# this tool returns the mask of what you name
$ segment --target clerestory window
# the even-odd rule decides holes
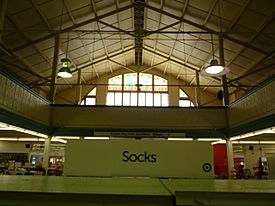
[[[149,74],[143,73],[126,73],[128,74],[119,75],[109,79],[108,84],[108,89],[106,105],[117,106],[158,106],[163,107],[168,106],[168,81],[165,79],[156,75]]]

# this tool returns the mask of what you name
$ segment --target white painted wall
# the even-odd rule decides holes
[[[97,94],[96,105],[106,105],[106,99],[108,79],[121,74],[125,73],[129,73],[130,71],[125,69],[121,69],[113,72],[113,73],[102,75],[98,78],[85,82],[92,85],[84,85],[82,88],[82,100],[89,92],[94,86],[94,84],[100,84],[97,87]],[[75,90],[73,86],[73,89],[64,90],[56,95],[56,104],[72,104],[76,101],[75,98]],[[169,106],[178,106],[179,102],[179,86],[173,86],[168,88],[169,98]],[[168,80],[168,84],[173,85],[186,85],[186,83],[172,76],[168,76],[157,70],[152,69],[145,73],[155,74]],[[201,92],[201,99],[203,104],[207,102],[211,101],[216,98],[217,95],[206,92]],[[184,90],[194,104],[195,104],[195,87],[188,87],[182,86],[181,88]],[[208,106],[221,106],[222,102],[217,100],[205,105]]]
[[[275,179],[275,153],[272,155],[267,155],[267,159],[269,168],[269,172],[268,179]]]
[[[257,145],[248,145],[244,146],[244,160],[245,168],[249,168],[253,176],[256,171],[257,173],[257,170],[253,169],[253,168],[258,166],[258,162],[259,158],[263,155],[261,147]],[[249,146],[253,146],[253,150],[249,150]]]
[[[271,170],[268,172],[272,173],[269,175],[273,176],[274,179],[275,177],[275,162],[273,162],[275,157],[275,146],[273,145],[254,145],[250,144],[252,145],[245,145],[244,148],[244,158],[245,168],[249,168],[253,176],[256,171],[258,170],[253,168],[258,166],[258,162],[260,157],[267,157],[269,161],[268,160],[268,165],[272,166],[269,169]],[[253,150],[249,150],[249,146],[253,146]]]

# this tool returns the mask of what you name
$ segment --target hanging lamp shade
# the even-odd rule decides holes
[[[59,76],[63,78],[68,78],[72,77],[72,73],[69,67],[70,67],[71,63],[71,62],[68,58],[65,58],[61,59],[62,64],[62,68],[58,71],[58,76]]]
[[[210,63],[210,65],[205,68],[205,72],[209,74],[217,74],[221,73],[224,69],[224,67],[220,65],[219,64],[217,60],[215,59],[213,59]]]
[[[229,69],[228,68],[221,65],[220,65],[216,59],[212,59],[209,65],[205,67],[201,70],[201,74],[207,76],[220,76],[224,75],[229,72]]]

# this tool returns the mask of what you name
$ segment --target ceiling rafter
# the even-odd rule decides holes
[[[217,4],[219,0],[216,0],[212,5],[212,6],[209,11],[205,19],[204,20],[202,25],[205,26],[207,23]],[[201,41],[201,35],[203,34],[199,34],[198,39],[195,44],[193,44],[191,51],[188,55],[187,60],[187,62],[193,52],[195,47],[196,47],[199,41],[200,39]],[[210,54],[211,56],[213,55],[211,54]],[[201,30],[202,32],[202,29]]]
[[[262,69],[258,69],[254,72],[250,72],[259,66],[267,59],[272,55],[274,54],[275,50],[274,50],[270,52],[269,53],[268,55],[263,57],[258,61],[250,68],[243,73],[243,74],[236,78],[230,80],[227,82],[231,84],[231,83],[244,78],[252,74],[254,74],[258,72],[264,70]],[[248,42],[249,43],[255,40],[260,33],[271,23],[274,18],[274,14],[273,16],[269,17],[261,27],[259,32],[258,32],[251,37]],[[233,24],[231,24],[229,28],[230,30],[233,28],[237,21],[240,17],[250,2],[250,0],[248,0],[242,9],[241,12],[235,20]],[[235,57],[230,60],[226,65],[228,68],[232,62],[245,50],[245,47],[243,47],[236,53]],[[264,69],[267,69],[269,67],[264,67]],[[233,92],[237,91],[237,87],[236,90]]]
[[[114,60],[109,58],[109,62],[110,61],[126,69],[131,72],[137,72],[135,70],[128,67],[127,66],[120,63]],[[124,53],[123,52],[123,54],[124,54]]]
[[[227,39],[225,52],[235,52],[227,56],[227,63],[233,62],[248,71],[243,72],[237,67],[228,75],[233,81],[228,80],[227,84],[232,87],[238,85],[241,90],[246,80],[254,80],[248,83],[255,86],[261,77],[265,78],[273,73],[273,56],[267,56],[273,48],[272,31],[272,25],[263,25],[271,15],[271,10],[266,10],[271,4],[258,5],[250,3],[251,0],[246,0],[241,4],[222,4],[228,12],[217,15],[217,9],[216,5],[219,0],[207,0],[207,5],[198,3],[188,5],[188,0],[183,0],[173,3],[167,0],[132,0],[124,3],[119,0],[101,3],[91,0],[78,6],[67,0],[62,0],[67,8],[63,25],[67,29],[73,25],[97,17],[94,13],[99,15],[114,11],[114,15],[93,22],[82,27],[71,30],[67,32],[70,36],[70,53],[77,65],[73,72],[78,72],[79,66],[84,68],[82,75],[87,80],[91,74],[96,78],[93,68],[99,71],[99,74],[112,72],[112,68],[108,70],[111,64],[114,70],[121,68],[132,69],[139,72],[145,72],[155,67],[165,74],[175,76],[181,73],[180,79],[188,79],[188,83],[194,84],[196,79],[192,78],[201,68],[202,64],[208,62],[206,58],[210,51],[210,35],[215,34],[215,47],[219,45],[216,37],[226,36],[234,38],[262,50],[268,54],[263,54]],[[34,68],[42,68],[38,62],[46,64],[45,70],[40,70],[41,74],[46,77],[51,72],[49,66],[52,60],[51,56],[52,48],[52,38],[39,44],[32,45],[33,41],[52,33],[59,35],[64,39],[59,48],[66,48],[66,33],[58,30],[58,23],[60,4],[50,1],[40,4],[35,0],[30,0],[38,5],[47,21],[42,25],[42,19],[38,16],[37,22],[32,22],[32,15],[36,13],[34,4],[30,5],[30,10],[8,7],[13,19],[22,24],[22,30],[31,41],[28,48],[17,53]],[[143,58],[148,60],[148,65],[139,66],[130,64],[134,59],[135,51],[123,52],[133,46],[136,37],[134,21],[138,19],[138,13],[134,14],[133,4],[140,2],[145,12],[140,19],[144,19],[144,23],[140,27],[139,38],[145,39],[140,50]],[[10,50],[27,43],[19,31],[8,25],[3,30],[5,34],[4,38]],[[35,82],[39,83],[48,81],[24,73],[14,67],[4,66],[11,71],[18,71],[25,83]],[[216,80],[206,76],[202,76],[201,82],[208,85],[208,80],[214,81],[220,85],[220,76]],[[0,47],[4,52],[1,51],[0,57],[7,61],[13,60],[6,55],[13,56],[7,52],[5,56],[5,50]],[[224,21],[224,31],[219,31],[217,16],[220,16],[220,21]],[[35,50],[35,46],[50,60],[45,62]],[[160,5],[164,4],[161,14],[143,5],[147,5],[160,9]],[[131,8],[120,13],[115,11],[126,5],[131,6]],[[191,9],[187,19],[183,14],[183,7]],[[203,27],[195,27],[185,22],[184,18]],[[177,61],[194,68],[194,70],[173,62]],[[104,59],[120,52],[122,50],[121,56]],[[209,84],[209,89],[205,88],[208,92],[217,92]],[[152,22],[156,30],[152,31],[150,26],[144,26]],[[155,47],[154,53],[143,50],[143,46],[151,50]],[[91,2],[93,1],[97,11],[92,12]],[[59,6],[53,11],[46,11],[51,6]],[[259,79],[250,73],[263,74]],[[69,84],[73,84],[76,78],[68,79]],[[251,37],[249,42],[245,41],[241,37]],[[183,44],[186,44],[186,52],[183,51]],[[56,25],[55,29],[51,29],[49,25]],[[99,61],[100,63],[94,65],[92,61]],[[171,15],[176,15],[179,19],[174,19]],[[21,63],[15,62],[15,64],[24,67]],[[251,77],[243,78],[244,73]],[[19,19],[23,13],[26,18]],[[226,32],[225,28],[234,28]],[[9,37],[13,31],[17,34]],[[233,59],[237,55],[243,58]],[[235,7],[235,12],[228,11]],[[253,23],[253,18],[260,18]],[[19,34],[18,42],[14,40]],[[169,12],[170,16],[166,16],[165,12]],[[40,32],[40,35],[35,35],[35,32]],[[203,11],[204,18],[200,18]],[[60,58],[64,55],[60,51]],[[271,43],[267,45],[270,37]],[[160,54],[169,58],[158,56]],[[247,21],[247,26],[242,25]],[[245,11],[251,11],[248,15]],[[157,42],[153,43],[157,36]],[[65,85],[65,81],[61,80],[61,82]],[[217,51],[216,57],[220,56]],[[142,57],[139,62],[143,63]],[[25,50],[29,52],[24,55]],[[65,86],[59,89],[64,90]],[[240,27],[235,25],[240,23]],[[251,53],[252,57],[247,56]],[[92,39],[96,40],[94,44]],[[0,63],[4,65],[5,61]],[[235,78],[242,79],[239,81]],[[251,60],[257,54],[255,58]]]
[[[126,30],[121,29],[118,27],[112,25],[101,20],[97,21],[102,24],[112,28],[122,33],[124,33],[129,35],[133,37],[136,37],[134,33]],[[119,15],[119,13],[116,14]]]
[[[73,70],[72,73],[74,73],[78,71],[79,70],[83,70],[87,68],[95,65],[110,59],[128,52],[135,49],[134,47],[130,47],[130,48],[125,49],[125,51],[118,52],[113,54],[109,55],[109,57],[100,58],[97,60],[95,60],[91,63],[87,63],[83,65],[79,65],[77,69]],[[50,82],[50,80],[46,81],[44,81],[40,83],[34,82],[29,84],[29,85],[36,84],[33,87],[41,85],[43,85],[48,82]]]
[[[157,41],[158,39],[159,33],[157,33],[157,36],[154,42],[153,52],[154,50],[153,57],[151,59],[150,67],[151,66],[154,64],[155,54],[156,49],[157,45]],[[157,27],[159,31],[160,29],[161,22],[162,16],[162,15],[160,12],[160,16],[158,20],[158,25]],[[164,6],[164,1],[165,0],[161,1],[160,8],[162,10]],[[148,13],[148,10],[147,11]]]
[[[202,25],[204,25],[204,27],[207,23],[217,4],[219,0],[216,0],[212,5]],[[200,39],[201,41],[201,35],[203,34],[199,34],[198,36],[198,40],[192,45],[191,51],[188,55],[186,59],[186,61],[187,63],[189,59],[194,50],[197,45],[199,41]],[[193,82],[196,78],[195,76],[191,79],[190,84],[192,84]],[[202,29],[201,30],[202,32]]]
[[[8,1],[6,0],[2,0],[0,3],[0,30],[3,30],[4,26],[4,21],[7,9],[7,7]],[[0,41],[2,41],[2,32],[0,32]]]
[[[235,78],[228,81],[228,83],[231,83],[241,79],[252,74],[254,74],[264,69],[268,69],[270,67],[274,65],[274,63],[268,64],[270,65],[266,65],[262,67],[261,67],[264,61],[265,61],[271,58],[275,53],[275,49],[270,53],[272,54],[263,58],[256,64],[252,67],[251,66],[250,70],[243,74]],[[256,69],[258,68],[260,67],[260,69]]]
[[[172,57],[172,56],[169,58],[165,55],[158,53],[160,52],[155,51],[155,54],[163,58],[168,59],[168,60],[180,65],[190,69],[194,71],[199,71],[200,68],[196,68],[196,66],[191,66],[187,64],[183,63],[175,58]],[[207,78],[212,79],[219,82],[222,81],[217,77],[209,77]],[[143,48],[143,49],[148,51],[152,53],[154,52],[154,51],[148,48],[144,47]],[[237,86],[233,84],[232,84],[232,86]],[[243,89],[243,90],[247,91],[244,89]]]
[[[157,55],[161,57],[169,60],[180,65],[185,66],[190,69],[194,71],[198,71],[199,69],[200,68],[195,68],[196,66],[193,67],[184,63],[183,63],[179,60],[175,60],[178,58],[173,58],[173,57],[172,55],[169,59],[169,57],[158,52],[150,49],[146,47],[143,47],[143,49],[151,53],[155,53],[155,55]]]
[[[121,22],[120,15],[118,12],[116,16],[117,16],[118,26],[119,29],[121,26]],[[124,51],[124,41],[122,40],[122,36],[123,35],[119,34],[121,45],[122,51]],[[126,57],[124,52],[123,54],[123,58],[125,67],[127,65],[126,61]],[[120,8],[119,7],[119,0],[117,0],[115,1],[116,9]]]
[[[107,56],[108,58],[109,56],[108,49],[107,49],[103,36],[102,38],[102,34],[99,32],[99,34],[105,51],[105,53]],[[96,17],[98,16],[97,13],[94,1],[92,0],[91,1],[92,9]],[[108,66],[109,64],[109,68],[111,72],[112,74],[113,72],[112,66],[110,62],[111,61],[107,61]],[[99,20],[97,21],[96,22],[97,26],[99,31],[101,30],[101,28],[99,24]]]
[[[183,21],[177,21],[173,23],[166,26],[160,28],[156,30],[151,31],[149,30],[144,30],[145,34],[144,32],[144,37],[146,37],[152,34],[163,33],[170,33],[170,31],[162,32],[162,31],[166,29],[174,26],[181,23]],[[179,32],[174,32],[177,33],[181,33]],[[171,33],[173,33],[172,31]]]
[[[42,76],[37,73],[32,69],[31,70],[31,66],[30,66],[21,59],[14,54],[13,52],[9,51],[9,49],[7,49],[5,45],[2,44],[4,43],[0,43],[0,47],[4,49],[22,65],[24,66],[22,67],[21,67],[12,63],[8,61],[6,61],[1,58],[0,57],[0,61],[5,62],[7,63],[5,64],[9,64],[12,65],[18,69],[32,75],[42,79],[50,81],[48,78]]]
[[[129,47],[131,48],[128,48],[123,51],[112,54],[111,54],[107,57],[101,58],[97,60],[96,60],[92,63],[84,64],[86,65],[81,65],[77,68],[82,69],[83,69],[90,66],[94,65],[107,60],[111,58],[113,58],[117,56],[122,55],[124,53],[126,53],[134,49],[134,47]]]
[[[139,65],[143,64],[143,53],[142,49],[144,42],[143,43],[144,23],[144,4],[144,0],[134,0],[134,4],[133,2],[134,8],[134,22],[135,40],[135,64]]]
[[[62,33],[65,33],[86,25],[90,23],[92,23],[104,18],[108,17],[115,14],[129,9],[133,7],[133,5],[131,4],[126,6],[125,6],[107,13],[100,15],[96,17],[80,23],[74,25],[63,29],[64,30],[59,31],[60,35]],[[24,44],[20,46],[14,48],[9,51],[14,52],[15,52],[21,49],[23,49],[30,46],[32,44],[36,44],[41,42],[55,37],[55,34],[50,34],[32,41],[31,43]]]
[[[6,14],[6,18],[13,24],[17,31],[18,31],[22,34],[26,41],[30,42],[31,41],[25,33],[20,27],[18,23],[13,20],[8,14]],[[50,65],[51,63],[51,61],[38,49],[36,45],[33,45],[33,47],[35,50],[35,51],[39,53],[44,60],[46,60]],[[17,54],[17,58],[21,59],[23,62],[24,60],[19,57]]]
[[[161,62],[160,62],[148,67],[149,68],[145,68],[138,72],[146,72],[162,64],[169,62],[168,58],[167,60],[165,60]]]
[[[32,0],[32,4],[33,4],[36,10],[42,19],[45,24],[46,24],[49,29],[49,31],[52,31],[53,30],[47,19],[42,12],[39,7],[34,0]],[[71,61],[73,65],[76,65],[73,60],[73,59],[68,53],[68,51],[64,52],[65,50],[60,46],[62,45],[58,45],[58,48],[61,49],[62,52],[65,53],[65,54]],[[68,8],[66,0],[63,0],[64,5],[68,12],[70,17],[73,22],[74,24],[75,22],[75,21],[69,9]],[[65,79],[62,80],[66,82],[66,84],[68,84],[71,89],[73,87],[67,83],[69,82]],[[68,38],[67,43],[68,45],[70,40]],[[56,35],[56,32],[52,32],[52,33]],[[36,47],[34,43],[32,46]],[[39,51],[41,54],[43,53],[39,50]],[[50,65],[53,63],[49,62]],[[60,14],[63,15],[63,14],[64,13]],[[62,15],[61,18],[62,20]],[[69,38],[69,33],[68,36]]]
[[[249,5],[251,0],[247,0],[244,4],[239,12],[239,13],[234,19],[231,23],[226,30],[227,31],[231,31],[231,30],[236,24],[240,18],[243,14],[245,10],[248,6]]]
[[[250,0],[247,0],[243,6],[242,7],[242,8],[239,13],[231,23],[227,29],[226,32],[228,33],[235,25],[239,19],[242,15],[245,10],[249,4],[250,2]],[[214,52],[214,55],[219,48],[219,44],[218,46],[213,45],[214,49],[213,54]],[[207,58],[206,57],[207,61],[208,63],[212,58],[212,54],[209,54]],[[204,90],[202,91],[204,91],[208,88],[204,88]],[[205,22],[204,27],[206,24]],[[247,47],[242,47],[245,48]],[[223,37],[223,34],[222,35]]]
[[[24,67],[22,67],[11,62],[7,61],[3,59],[0,59],[0,62],[4,62],[6,65],[10,65],[22,71],[37,77],[41,79],[43,79],[47,81],[49,81],[51,80],[47,78],[40,75],[35,72],[34,72],[27,67],[27,66],[20,62],[23,66]],[[18,76],[17,74],[16,76]]]
[[[47,26],[49,30],[49,31],[53,31],[53,30],[47,19],[44,15],[39,7],[34,0],[32,0],[32,4],[33,4],[37,12],[42,19],[43,21]],[[71,17],[71,19],[74,23],[74,19],[73,17],[70,13],[67,7],[66,0],[62,1],[64,2],[64,6],[66,7],[70,17]],[[77,65],[73,62],[73,60],[68,53],[66,54],[72,62],[73,65]],[[60,46],[62,45],[59,45],[59,50],[60,48],[62,52],[65,53],[64,50],[65,49]],[[38,49],[40,54],[44,54],[43,53],[37,48]],[[52,62],[50,61],[47,62],[50,64],[52,64]],[[56,35],[56,32],[53,32],[51,33]],[[69,42],[69,38],[67,41],[67,45]],[[35,44],[31,45],[34,46],[36,48]],[[63,15],[62,13],[61,15]]]
[[[230,84],[235,81],[236,81],[245,77],[259,72],[266,69],[271,69],[274,65],[275,67],[275,63],[271,63],[271,64],[266,65],[259,68],[255,70],[249,72],[238,77],[233,79],[228,82]]]
[[[242,7],[238,14],[235,18],[231,23],[227,29],[226,28],[226,32],[230,32],[232,28],[233,28],[240,18],[247,7],[249,5],[250,1],[251,0],[247,0],[243,6]],[[210,53],[206,59],[207,59],[206,63],[207,62],[211,61],[212,57],[212,52],[211,55]],[[214,49],[213,53],[215,54],[218,49],[219,49],[219,46],[215,46],[214,44]]]
[[[220,32],[213,30],[207,27],[196,23],[191,21],[177,16],[173,14],[160,9],[159,9],[147,4],[148,3],[144,3],[144,5],[145,7],[154,11],[158,12],[175,19],[180,20],[188,24],[197,28],[199,28],[208,32],[211,33],[218,35],[220,34]],[[268,55],[268,52],[261,49],[253,46],[247,43],[229,36],[228,35],[223,33],[223,38],[241,45],[256,51],[263,54]]]
[[[176,37],[172,47],[171,48],[168,56],[169,56],[170,59],[171,57],[171,56],[174,50],[179,34],[178,32],[176,35]],[[185,14],[189,1],[189,0],[186,0],[183,11],[181,16],[183,19]],[[181,28],[181,27],[184,23],[182,22],[181,21],[178,29],[179,32]],[[164,74],[166,73],[166,68],[167,70],[168,63],[165,65]],[[183,54],[185,58],[183,59],[185,59],[185,63],[187,62],[186,58],[186,54],[184,50],[184,54]],[[185,48],[185,45],[184,46]],[[181,73],[181,70],[180,71]]]
[[[81,38],[81,36],[78,32],[76,33],[78,38],[76,39],[79,39],[83,47],[86,52],[87,55],[91,63],[92,61],[93,63],[93,59],[91,57],[86,45]],[[74,18],[68,5],[67,0],[63,0],[65,7],[68,12],[71,19],[74,25],[76,25],[76,22]],[[95,72],[98,78],[99,78],[98,71],[97,72],[96,68],[94,68],[95,70]],[[72,58],[69,59],[72,61]],[[77,64],[72,63],[75,65]]]
[[[259,31],[251,36],[249,40],[248,39],[248,43],[249,43],[253,42],[264,29],[274,20],[275,16],[275,15],[271,16],[270,16],[261,27]],[[230,60],[227,64],[228,65],[225,65],[229,67],[232,62],[247,48],[244,47],[242,48],[236,53],[235,57]],[[261,62],[261,58],[259,61],[255,63],[255,65],[254,65],[249,69],[246,71],[249,72],[252,68],[253,70],[254,66],[258,64],[258,62]],[[272,53],[274,52],[269,52],[269,55],[268,53],[267,57]]]

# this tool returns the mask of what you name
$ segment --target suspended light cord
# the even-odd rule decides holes
[[[216,58],[215,57],[214,52],[214,47],[213,38],[213,34],[211,32],[211,41],[212,55],[212,59]]]
[[[65,56],[66,54],[66,59],[67,57],[67,55],[69,47],[69,40],[70,42],[69,36],[69,32],[68,30],[67,39],[66,52]]]
[[[186,66],[185,66],[187,64],[187,59],[186,50],[186,46],[185,35],[183,32],[183,36],[184,50],[184,59],[185,65],[184,66],[185,72],[185,85],[187,85],[187,75]],[[183,24],[183,31],[184,29],[184,22]]]
[[[218,0],[218,12],[219,18],[219,22],[220,26],[219,24],[220,28],[220,32],[222,32],[223,28],[222,30],[222,22],[221,13],[220,0]]]
[[[63,16],[64,6],[64,0],[62,0],[62,7],[60,20],[59,33],[61,32],[63,20]]]
[[[94,33],[93,35],[93,39],[92,54],[92,60],[91,64],[92,62],[91,71],[91,82],[92,84],[93,74],[95,73],[94,69],[95,71],[93,63],[94,59],[94,55],[95,51],[94,53],[95,47],[95,39],[96,33]],[[94,31],[96,27],[96,26],[95,22],[94,25]]]
[[[68,53],[69,43],[70,39],[69,41],[69,32],[68,30],[67,38],[67,42],[65,54],[65,58],[62,58],[61,60],[62,64],[62,68],[58,71],[58,76],[62,77],[63,78],[68,78],[72,77],[72,73],[70,69],[70,67],[71,61],[67,58],[68,54],[66,53]],[[62,11],[60,21],[60,30],[58,34],[59,35],[60,35],[62,27],[62,22],[64,7],[65,3],[64,0],[62,0]]]

